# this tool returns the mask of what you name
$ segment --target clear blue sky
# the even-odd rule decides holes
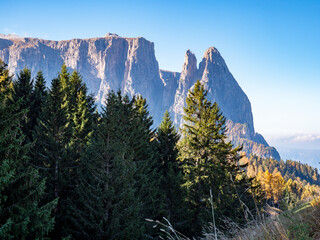
[[[1,1],[1,12],[0,33],[15,33],[21,35],[56,40],[97,37],[102,36],[109,32],[115,33],[125,37],[135,37],[142,36],[155,43],[156,56],[162,69],[180,71],[184,60],[185,51],[190,48],[200,61],[205,50],[211,46],[217,47],[224,58],[230,70],[248,96],[252,104],[255,126],[256,130],[266,136],[305,134],[320,135],[320,1],[298,1],[292,0],[278,1],[231,1],[227,0],[213,1],[152,1],[148,0],[134,1],[79,1],[59,1],[24,1],[17,0],[13,1]]]

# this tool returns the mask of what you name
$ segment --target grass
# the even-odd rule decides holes
[[[256,221],[247,224],[245,228],[240,228],[237,224],[230,221],[227,223],[230,230],[227,235],[231,234],[234,237],[228,237],[211,223],[204,227],[202,237],[194,238],[192,239],[207,240],[286,240],[303,240],[320,239],[320,197],[310,202],[303,203],[293,209],[283,212],[278,209],[270,207],[267,210],[269,216],[257,223]],[[163,237],[160,239],[177,240],[191,240],[191,239],[176,231],[174,229],[168,220],[165,219],[163,223],[159,221],[147,220],[154,223],[154,227],[159,227],[160,231],[164,233]]]

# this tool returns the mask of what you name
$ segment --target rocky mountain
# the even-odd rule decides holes
[[[62,41],[53,41],[34,38],[21,38],[17,36],[0,34],[0,57],[7,63],[12,74],[18,74],[24,67],[28,67],[35,77],[37,70],[42,70],[49,86],[50,80],[56,77],[63,61],[70,70],[76,70],[80,72],[90,91],[96,95],[97,104],[103,104],[107,93],[112,89],[116,91],[119,89],[130,96],[140,94],[147,99],[156,126],[160,123],[164,110],[169,109],[177,126],[181,125],[183,109],[188,91],[199,78],[208,91],[208,99],[217,102],[228,120],[227,124],[229,137],[235,144],[244,144],[244,150],[249,154],[254,154],[265,157],[281,159],[275,148],[270,147],[261,135],[255,133],[250,102],[228,69],[226,64],[217,49],[211,47],[205,53],[198,67],[195,55],[189,49],[186,53],[181,73],[160,70],[155,55],[154,44],[143,38],[125,38],[111,33],[101,38],[77,39]]]
[[[255,132],[254,128],[253,119],[250,101],[230,72],[224,60],[216,48],[210,47],[204,54],[203,59],[197,68],[197,60],[194,54],[189,49],[185,55],[185,60],[179,80],[178,87],[176,91],[174,104],[170,110],[174,113],[174,120],[177,125],[181,125],[182,121],[183,109],[189,89],[199,80],[203,83],[208,93],[207,97],[213,102],[217,102],[222,111],[224,116],[228,119],[227,126],[229,139],[236,145],[242,144],[244,151],[248,154],[252,154],[264,157],[272,157],[280,160],[280,156],[276,149],[268,145],[263,136]]]

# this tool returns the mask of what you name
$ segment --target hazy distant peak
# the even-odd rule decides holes
[[[23,38],[17,35],[11,34],[4,35],[6,34],[0,34],[0,38],[5,39],[16,39]]]

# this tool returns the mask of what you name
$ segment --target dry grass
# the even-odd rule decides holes
[[[256,226],[250,225],[246,228],[241,230],[230,239],[241,240],[299,240],[320,239],[320,199],[311,202],[302,204],[299,208],[293,209],[293,210],[281,213],[277,212],[272,214],[266,219],[261,222]],[[269,211],[274,211],[276,210],[271,208]]]
[[[254,221],[248,223],[246,227],[242,228],[235,223],[227,219],[225,221],[228,231],[222,231],[218,229],[211,223],[203,228],[202,237],[192,239],[207,240],[284,240],[305,240],[320,239],[320,196],[318,199],[302,204],[298,207],[289,211],[282,212],[278,209],[270,207],[267,208],[267,212],[268,218],[263,218],[260,222]],[[164,233],[161,239],[178,240],[191,240],[191,239],[176,231],[167,219],[164,219],[164,223],[159,221],[147,220],[150,222],[154,223],[155,227],[159,227],[160,231]]]

